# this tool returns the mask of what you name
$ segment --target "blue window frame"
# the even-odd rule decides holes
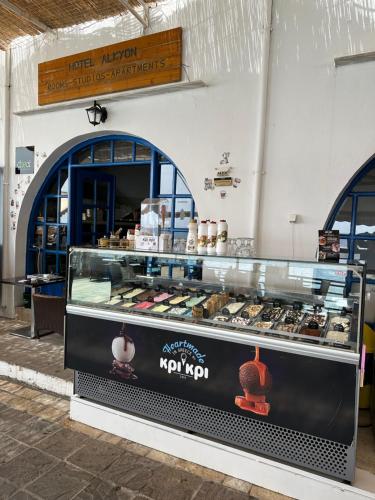
[[[364,260],[367,264],[368,283],[375,284],[375,156],[369,160],[349,182],[332,209],[325,226],[326,229],[336,229],[340,231],[341,257],[350,260]]]
[[[142,138],[124,135],[99,137],[83,142],[64,155],[53,167],[44,181],[34,202],[28,227],[26,273],[42,272],[64,274],[66,265],[66,246],[80,243],[76,240],[81,233],[77,228],[77,210],[83,207],[78,198],[80,191],[78,184],[84,170],[102,167],[149,165],[150,177],[149,196],[153,198],[159,197],[166,200],[167,207],[166,216],[166,230],[171,232],[175,242],[180,241],[181,248],[186,239],[189,220],[195,212],[195,204],[184,178],[172,161],[156,147]],[[108,220],[113,221],[113,213]],[[93,234],[97,236],[94,229]]]

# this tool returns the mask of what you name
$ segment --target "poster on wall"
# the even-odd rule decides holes
[[[338,230],[319,230],[319,247],[318,260],[320,261],[339,262],[340,256],[340,234]]]
[[[68,314],[65,359],[67,367],[142,388],[253,419],[258,419],[276,425],[339,442],[350,444],[353,438],[355,419],[355,403],[356,369],[353,365],[237,343],[112,321],[96,319]]]
[[[15,174],[34,174],[34,158],[35,146],[27,146],[25,147],[16,147],[15,158]]]

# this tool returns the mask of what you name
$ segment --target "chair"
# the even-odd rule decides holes
[[[34,316],[34,328],[37,338],[40,338],[39,332],[43,330],[51,332],[55,332],[61,335],[65,334],[64,333],[65,298],[63,297],[45,295],[35,294],[31,297],[33,298]]]

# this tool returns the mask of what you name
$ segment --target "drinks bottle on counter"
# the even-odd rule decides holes
[[[207,253],[207,244],[208,228],[207,221],[202,220],[199,225],[198,228],[198,254],[201,255],[206,255]]]
[[[195,254],[197,251],[198,236],[197,233],[197,224],[196,220],[192,219],[189,223],[188,228],[188,234],[186,242],[186,253],[191,254]]]
[[[217,231],[217,235],[216,254],[219,255],[226,255],[227,253],[228,230],[228,225],[226,221],[224,220],[220,220],[218,224]]]
[[[207,254],[210,255],[214,255],[216,254],[217,234],[217,225],[215,221],[211,221],[208,226],[208,230],[207,249]]]

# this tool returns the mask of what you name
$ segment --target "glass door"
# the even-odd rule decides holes
[[[115,177],[111,175],[100,173],[90,170],[81,170],[77,172],[77,196],[76,223],[76,244],[81,245],[97,245],[97,239],[105,235],[109,236],[110,231],[113,230],[115,198]]]

